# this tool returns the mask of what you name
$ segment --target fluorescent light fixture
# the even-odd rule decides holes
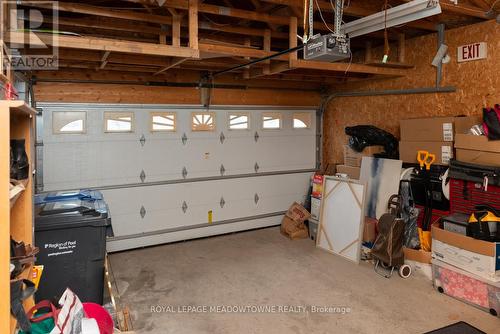
[[[414,0],[402,5],[391,8],[387,10],[387,23],[385,23],[386,12],[382,11],[342,25],[342,29],[343,33],[347,33],[350,38],[363,35],[376,31],[391,27],[397,26],[431,16],[439,14],[442,12],[438,1],[428,0]]]

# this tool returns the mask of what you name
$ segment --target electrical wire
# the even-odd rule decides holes
[[[382,62],[385,63],[386,63],[389,56],[390,50],[388,35],[387,24],[388,1],[389,0],[385,0],[385,8],[384,27],[384,56]]]
[[[332,33],[334,33],[334,31],[329,27],[324,18],[322,14],[322,12],[320,7],[317,1],[318,0],[314,0],[318,9],[320,16],[320,17],[323,22],[323,23],[328,30]]]

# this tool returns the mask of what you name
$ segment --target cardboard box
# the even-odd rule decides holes
[[[417,250],[404,247],[403,246],[404,257],[405,255],[405,260],[407,259],[413,261],[426,264],[431,264],[432,257],[431,252],[427,252],[422,250]]]
[[[376,231],[378,221],[376,219],[369,217],[365,217],[364,225],[363,238],[363,242],[372,243],[375,241],[377,234],[377,229]]]
[[[454,121],[455,134],[467,134],[473,125],[481,125],[483,121],[482,122],[482,117],[478,116],[468,116],[466,117],[456,117]]]
[[[471,163],[480,165],[495,166],[500,166],[500,153],[496,153],[476,150],[456,149],[456,159],[459,161]]]
[[[434,117],[430,118],[421,118],[401,120],[400,125],[401,141],[412,142],[410,141],[421,142],[452,142],[454,139],[454,121],[455,117]]]
[[[478,136],[470,134],[468,132],[471,126],[482,122],[480,117],[465,117],[458,121],[457,122],[457,131],[455,144],[457,160],[472,163],[493,166],[500,166],[500,141],[487,140],[489,139],[484,136]]]
[[[359,167],[361,166],[361,161],[363,156],[372,156],[375,154],[380,153],[384,151],[384,146],[371,146],[367,147],[361,152],[357,152],[350,148],[349,145],[344,145],[344,166]],[[337,173],[338,171],[338,165],[337,167]]]
[[[348,175],[350,179],[359,180],[361,168],[359,167],[355,167],[344,165],[337,165],[337,173],[347,174]]]
[[[320,213],[321,199],[315,197],[311,197],[311,218],[315,220],[319,220],[320,216]]]
[[[452,265],[489,280],[499,282],[500,280],[500,242],[489,242],[476,239],[441,229],[440,226],[432,225],[432,258]]]
[[[451,158],[453,158],[453,143],[449,142],[439,142],[423,141],[419,142],[415,141],[400,141],[399,146],[400,160],[407,163],[418,163],[417,158],[417,152],[420,150],[425,150],[431,153],[436,155],[436,159],[434,164],[443,165],[448,165]]]

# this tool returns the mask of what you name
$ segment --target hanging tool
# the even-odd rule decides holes
[[[430,153],[424,150],[419,150],[417,153],[417,160],[419,163],[420,169],[419,174],[423,179],[424,183],[425,199],[424,217],[423,218],[422,226],[418,228],[421,249],[425,251],[431,251],[431,235],[429,230],[431,224],[433,205],[433,199],[430,169],[436,158],[435,154]]]

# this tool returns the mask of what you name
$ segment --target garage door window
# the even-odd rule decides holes
[[[249,129],[249,114],[247,113],[230,113],[229,116],[229,129],[232,130],[245,130]]]
[[[282,117],[281,113],[272,112],[270,113],[263,113],[262,116],[262,128],[265,129],[281,129],[282,125]]]
[[[311,127],[312,123],[312,118],[311,113],[305,112],[301,112],[303,113],[294,113],[293,116],[293,128],[296,129],[307,129]]]
[[[75,112],[53,112],[52,116],[53,134],[82,134],[86,132],[86,112],[82,111]]]
[[[162,112],[152,112],[150,120],[151,124],[151,132],[176,132],[176,113]]]
[[[134,114],[131,112],[104,112],[105,127],[105,131],[113,133],[126,132],[133,132],[134,128]]]
[[[192,116],[192,123],[191,125],[192,131],[214,131],[215,129],[215,113],[211,112],[206,112],[202,113],[193,113]]]

